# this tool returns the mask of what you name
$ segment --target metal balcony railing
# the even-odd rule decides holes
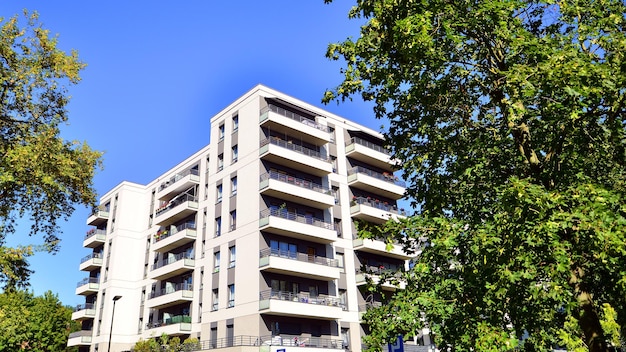
[[[77,312],[83,310],[91,310],[95,309],[95,305],[92,303],[87,303],[85,304],[81,304],[77,305],[74,309],[74,312]]]
[[[320,152],[316,150],[294,143],[291,141],[287,141],[277,137],[271,137],[263,139],[260,143],[260,148],[268,144],[271,144],[294,151],[301,154],[311,157],[324,161],[328,161],[329,159],[327,155]]]
[[[150,297],[150,299],[154,298],[173,293],[179,291],[191,291],[193,290],[193,286],[192,284],[184,283],[180,283],[173,286],[158,289],[155,291],[151,292]]]
[[[332,223],[328,223],[321,219],[316,218],[311,216],[303,215],[283,209],[275,208],[262,210],[259,217],[264,218],[271,216],[274,216],[289,220],[295,221],[301,223],[315,226],[320,227],[325,229],[334,230],[334,226]]]
[[[322,265],[332,267],[338,267],[338,260],[334,259],[301,253],[289,251],[285,251],[277,249],[266,248],[260,251],[260,258],[269,257],[278,257],[297,261]]]
[[[270,179],[276,180],[293,185],[303,188],[312,190],[320,193],[327,194],[332,194],[331,189],[320,184],[315,183],[311,181],[284,174],[275,171],[271,171],[260,176],[260,180],[263,181]]]
[[[153,243],[156,243],[169,237],[177,233],[187,229],[192,230],[196,230],[196,228],[195,223],[185,223],[175,227],[174,229],[166,229],[158,231],[154,236],[153,234]]]
[[[93,330],[81,330],[79,331],[73,332],[69,334],[68,338],[70,339],[78,337],[91,337],[93,333]]]
[[[352,137],[347,143],[346,141],[346,146],[353,144],[358,144],[366,147],[375,151],[377,151],[386,154],[390,155],[390,151],[386,148],[382,146],[358,137]]]
[[[358,166],[348,170],[348,176],[355,174],[364,174],[371,177],[390,183],[403,187],[406,187],[406,183],[398,179],[399,178],[390,173],[380,173],[366,168],[364,167]]]
[[[372,207],[392,213],[400,215],[406,216],[406,213],[404,209],[398,209],[397,205],[371,198],[372,197],[353,197],[351,205],[355,205],[360,204]]]
[[[103,257],[101,253],[92,253],[82,258],[80,262],[81,264],[89,260],[94,259],[102,259]]]
[[[175,207],[185,202],[191,201],[192,202],[196,202],[198,201],[198,197],[187,194],[183,194],[174,198],[160,207],[160,208],[156,210],[156,216],[159,216],[165,213]]]
[[[98,229],[92,229],[88,231],[87,232],[84,238],[85,239],[87,239],[93,236],[98,235],[106,235],[106,230]]]
[[[260,300],[276,300],[291,301],[300,303],[331,306],[339,307],[346,311],[347,308],[340,298],[333,296],[319,294],[321,295],[311,296],[309,293],[303,292],[296,293],[284,291],[279,291],[268,290],[260,292]]]
[[[187,253],[180,253],[170,257],[169,257],[152,265],[151,270],[155,270],[162,267],[172,264],[181,260],[189,259],[190,260],[194,260],[193,256]]]
[[[187,315],[177,315],[164,320],[160,320],[146,324],[146,329],[150,329],[159,327],[164,326],[181,323],[191,323],[191,317]]]
[[[159,190],[160,191],[164,190],[165,189],[171,185],[175,183],[181,179],[189,175],[199,176],[199,170],[197,169],[189,169],[182,172],[174,174],[171,178],[166,181],[165,181],[160,185]]]
[[[324,132],[330,132],[328,126],[323,125],[309,118],[303,116],[296,113],[274,105],[270,104],[259,112],[261,116],[269,111],[271,111],[280,115],[314,128]]]
[[[77,283],[77,287],[78,287],[91,283],[99,284],[99,278],[93,277],[87,277]]]

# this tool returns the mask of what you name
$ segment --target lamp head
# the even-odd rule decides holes
[[[114,296],[113,299],[114,302],[122,298],[122,296],[120,295],[116,295],[118,296]]]

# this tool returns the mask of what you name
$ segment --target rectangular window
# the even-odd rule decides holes
[[[215,220],[215,237],[217,237],[221,236],[221,217],[217,217]]]
[[[235,246],[231,246],[230,248],[229,246],[229,254],[230,258],[229,263],[229,268],[235,267],[236,259],[236,248]]]
[[[216,186],[217,196],[216,203],[222,202],[223,190],[222,184],[220,184]]]
[[[226,125],[223,124],[219,125],[219,139],[221,142],[224,138],[225,132],[225,126]]]
[[[233,132],[238,130],[238,126],[239,122],[238,115],[234,115],[232,119],[232,126]]]
[[[214,253],[214,272],[219,272],[220,268],[220,252],[218,251]]]
[[[235,285],[233,284],[229,284],[231,285],[228,285],[229,296],[228,297],[228,308],[234,307],[235,305]]]
[[[234,145],[232,148],[232,163],[233,163],[237,162],[238,158],[238,145]]]
[[[230,212],[230,230],[233,231],[236,229],[236,210],[234,210]]]
[[[233,196],[237,194],[237,178],[236,176],[231,178],[231,196]]]
[[[213,289],[212,292],[212,311],[214,311],[218,310],[219,306],[219,294],[218,289]]]
[[[218,155],[218,163],[217,170],[218,172],[223,170],[224,166],[224,157],[223,153],[222,153]]]

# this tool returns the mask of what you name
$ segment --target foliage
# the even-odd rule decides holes
[[[95,205],[95,192],[91,183],[96,168],[100,166],[101,153],[92,150],[85,143],[64,140],[60,135],[60,127],[68,121],[67,105],[69,101],[66,86],[79,83],[79,71],[86,66],[79,61],[76,52],[67,54],[57,48],[57,38],[49,36],[49,31],[42,28],[37,15],[24,12],[27,24],[21,27],[17,16],[8,19],[0,18],[0,245],[4,244],[7,235],[15,233],[18,219],[29,218],[31,225],[29,235],[43,234],[46,251],[58,250],[58,221],[68,218],[74,210],[74,204]],[[5,283],[27,283],[28,270],[12,270],[13,264],[5,265],[11,258],[5,257],[0,260],[2,267],[1,276]],[[29,248],[2,249],[16,256],[18,263],[24,263],[23,259],[31,254]]]
[[[62,305],[57,296],[49,291],[40,296],[35,296],[31,293],[24,291],[13,291],[0,293],[0,350],[7,350],[11,351],[25,349],[36,352],[53,351],[65,351],[69,334],[74,326],[71,322],[72,309]]]
[[[159,337],[146,340],[140,340],[133,346],[132,351],[137,352],[163,352],[186,351],[191,351],[200,350],[200,344],[198,339],[194,338],[187,338],[181,343],[179,336],[170,338],[167,334],[164,334]]]
[[[406,250],[418,251],[411,269],[401,274],[407,288],[397,293],[386,306],[371,310],[364,316],[372,332],[364,340],[374,350],[400,333],[414,334],[427,325],[434,333],[437,344],[455,350],[509,350],[516,345],[525,350],[550,350],[555,346],[603,351],[624,336],[626,324],[626,149],[626,59],[626,5],[620,1],[601,0],[549,1],[498,0],[358,0],[348,17],[365,20],[359,39],[329,45],[327,57],[346,61],[343,83],[325,94],[324,101],[351,99],[355,94],[375,102],[375,116],[389,120],[385,134],[394,158],[401,161],[404,178],[410,182],[406,192],[417,208],[416,215],[397,223],[364,227],[360,235],[400,242]]]

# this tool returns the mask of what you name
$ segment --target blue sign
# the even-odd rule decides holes
[[[284,349],[277,349],[277,351],[275,352],[286,352],[286,349],[282,348]]]
[[[388,351],[391,352],[404,352],[404,348],[403,339],[402,335],[398,335],[396,341],[393,343],[388,343]]]

